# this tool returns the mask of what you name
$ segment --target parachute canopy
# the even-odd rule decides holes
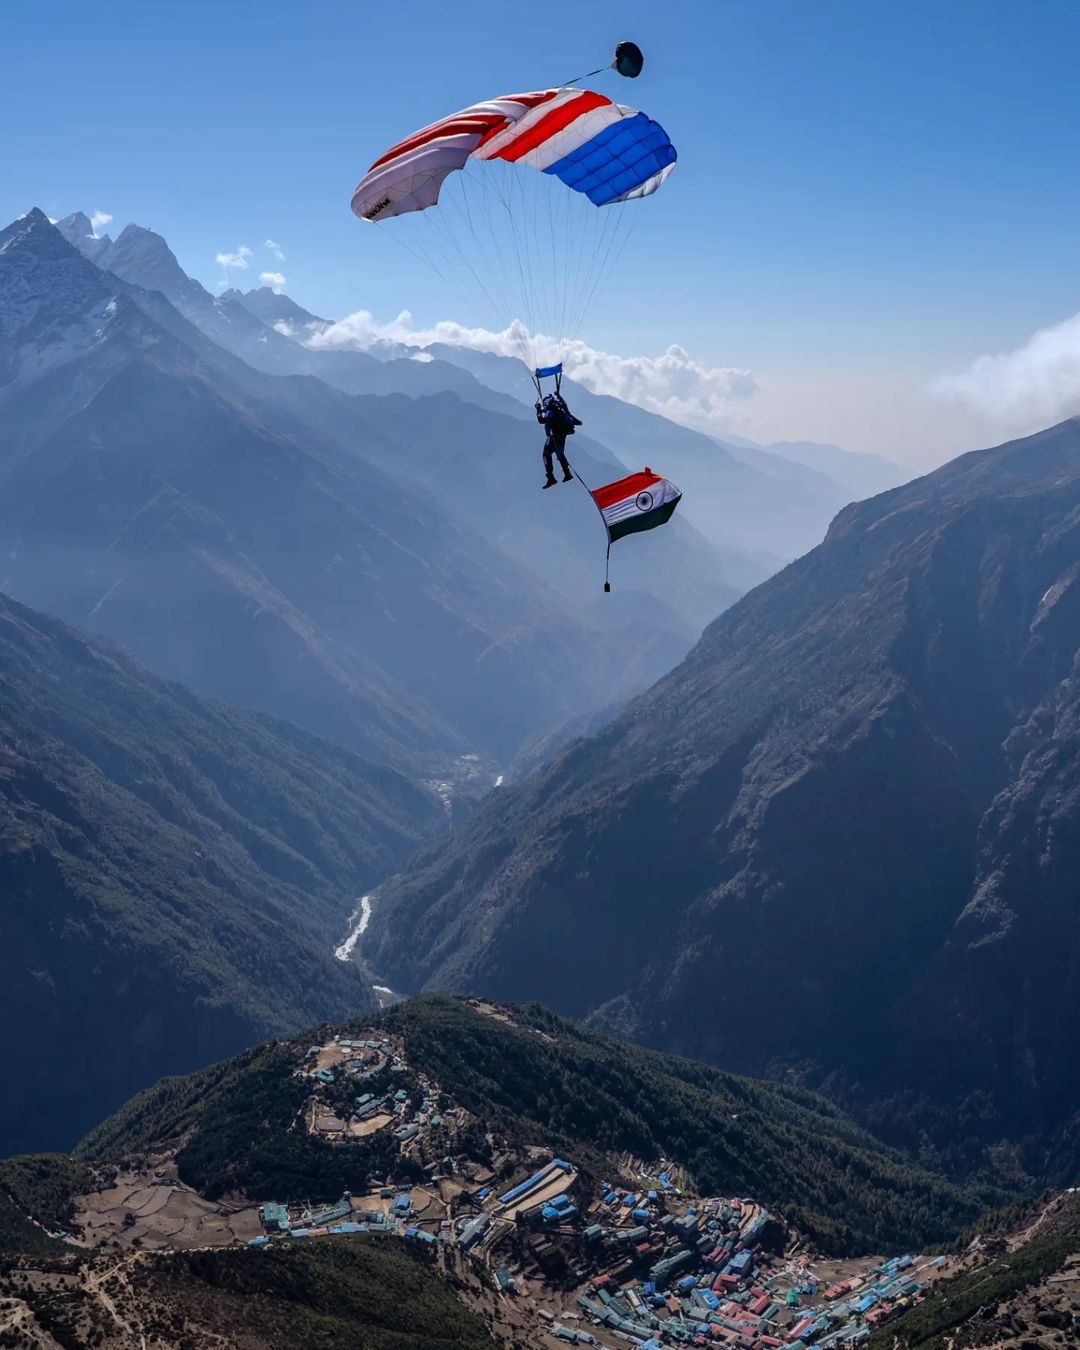
[[[512,347],[530,372],[568,357],[589,313],[616,268],[642,213],[625,204],[653,195],[671,173],[678,156],[665,130],[643,113],[572,81],[566,86],[503,96],[471,106],[413,132],[377,158],[352,195],[352,210],[362,220],[393,223],[374,232],[390,246],[413,255],[461,297],[470,326],[489,330],[496,349]],[[639,73],[644,59],[634,43],[619,43],[611,67],[631,77]],[[620,204],[616,211],[595,209]]]
[[[655,193],[671,172],[678,156],[665,130],[645,114],[618,104],[594,91],[569,87],[509,95],[474,105],[415,132],[377,158],[352,197],[352,211],[363,220],[379,221],[435,206],[446,177],[472,161],[501,160],[511,164],[527,166],[553,176],[597,206],[628,201]]]

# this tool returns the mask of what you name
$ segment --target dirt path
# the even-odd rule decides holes
[[[134,1343],[136,1334],[128,1321],[122,1316],[113,1298],[103,1286],[105,1282],[116,1277],[123,1286],[130,1288],[125,1263],[122,1261],[108,1270],[99,1272],[89,1271],[82,1285],[87,1292],[93,1294],[104,1309],[108,1312],[119,1329]],[[138,1339],[141,1350],[145,1350],[145,1337],[138,1332]]]

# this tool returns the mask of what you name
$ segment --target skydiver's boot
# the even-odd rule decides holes
[[[563,482],[569,482],[573,480],[573,475],[569,468],[565,466],[563,476]]]
[[[557,481],[553,474],[549,473],[546,482],[542,485],[542,489],[546,489],[551,487],[557,485]]]

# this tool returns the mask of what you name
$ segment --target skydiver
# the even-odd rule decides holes
[[[535,405],[537,421],[547,429],[543,452],[543,458],[547,481],[541,486],[546,489],[556,485],[552,460],[556,455],[563,472],[563,482],[572,481],[573,475],[565,454],[565,440],[582,422],[572,414],[560,393],[546,394],[542,402],[538,399]]]

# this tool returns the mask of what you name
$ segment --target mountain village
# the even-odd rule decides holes
[[[427,1249],[439,1268],[494,1299],[493,1322],[512,1331],[514,1344],[552,1347],[568,1343],[605,1346],[725,1345],[740,1350],[857,1345],[877,1326],[919,1298],[930,1283],[957,1268],[954,1258],[902,1256],[837,1261],[818,1257],[786,1223],[750,1196],[697,1196],[677,1160],[618,1158],[618,1168],[602,1178],[542,1147],[509,1143],[494,1136],[407,1061],[401,1041],[386,1032],[369,1030],[353,1039],[340,1034],[308,1049],[297,1071],[311,1089],[294,1126],[344,1149],[385,1130],[393,1137],[398,1161],[393,1174],[363,1195],[345,1194],[331,1204],[285,1194],[256,1206],[239,1200],[206,1201],[181,1183],[170,1157],[155,1157],[79,1203],[79,1243],[156,1250],[242,1244],[261,1249],[280,1243],[398,1238]],[[475,999],[475,1010],[508,1021],[508,1011]]]

